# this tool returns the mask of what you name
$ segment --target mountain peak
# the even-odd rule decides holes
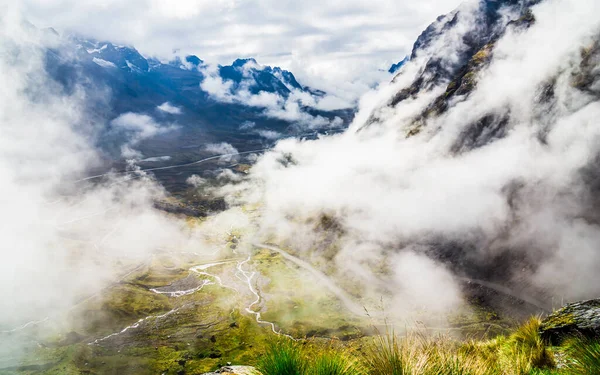
[[[256,60],[253,58],[237,58],[232,64],[233,67],[241,67],[247,64],[248,63],[258,64]]]

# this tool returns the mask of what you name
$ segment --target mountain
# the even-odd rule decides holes
[[[257,94],[261,92],[266,92],[278,94],[284,97],[288,97],[292,90],[296,90],[310,92],[299,84],[292,73],[278,67],[260,66],[253,57],[246,59],[236,59],[231,65],[225,66],[219,66],[219,76],[225,81],[229,81],[233,83],[231,88],[232,94],[246,86],[252,94]]]
[[[206,74],[203,68],[207,67],[204,61],[194,55],[189,55],[182,58],[178,57],[168,62],[164,63],[154,58],[145,58],[133,47],[115,45],[109,42],[100,42],[92,40],[77,38],[72,38],[82,59],[90,59],[96,64],[104,68],[116,68],[126,72],[144,74],[154,71],[160,71],[165,75],[173,74],[168,68],[173,68],[189,72],[189,75],[204,78]],[[260,65],[253,57],[244,59],[237,59],[230,65],[218,66],[219,77],[224,81],[232,83],[231,91],[232,95],[244,88],[248,88],[253,95],[262,92],[267,92],[277,94],[286,97],[294,90],[310,92],[310,89],[299,84],[294,75],[290,72],[281,68]]]
[[[323,111],[304,104],[291,96],[292,92],[307,94],[317,99],[326,94],[301,85],[292,73],[281,68],[260,65],[255,59],[237,59],[230,65],[217,67],[215,74],[200,57],[191,55],[165,62],[144,56],[133,47],[117,45],[107,41],[98,41],[73,36],[63,39],[59,47],[47,51],[46,70],[69,92],[83,86],[88,94],[98,95],[98,99],[88,104],[90,116],[108,122],[105,128],[99,130],[98,144],[108,160],[119,160],[123,150],[130,140],[123,130],[115,127],[114,120],[125,114],[132,113],[170,130],[166,131],[159,129],[154,134],[135,141],[135,151],[145,157],[171,155],[196,149],[207,143],[228,142],[241,151],[260,148],[277,138],[310,132],[330,131],[342,128],[348,123],[353,113],[353,109]],[[297,117],[285,116],[285,105],[290,99],[298,103],[300,111]],[[263,93],[271,94],[271,103],[253,103],[251,97]],[[212,93],[203,84],[209,80],[218,84]]]
[[[447,91],[431,103],[427,110],[415,119],[411,135],[418,131],[421,122],[427,117],[444,112],[448,102],[471,92],[476,84],[474,78],[476,74],[488,65],[494,45],[508,30],[526,29],[536,21],[530,8],[541,0],[480,0],[475,8],[459,8],[448,14],[440,16],[424,30],[415,42],[410,57],[391,67],[390,72],[398,65],[403,66],[410,60],[421,66],[420,72],[409,85],[396,92],[386,105],[394,108],[407,99],[414,98],[421,93],[426,92],[439,85],[447,85]],[[368,127],[372,123],[378,121],[375,112],[364,127]]]
[[[448,267],[455,274],[510,285],[539,293],[553,287],[574,299],[597,296],[598,289],[572,288],[570,273],[581,267],[566,259],[578,256],[581,246],[562,243],[580,225],[597,233],[600,202],[599,150],[597,143],[587,143],[582,140],[597,137],[587,127],[596,120],[600,96],[600,35],[596,19],[585,19],[585,32],[566,29],[559,33],[555,28],[571,27],[582,20],[561,13],[560,2],[525,0],[482,0],[467,3],[450,13],[439,17],[416,40],[408,63],[411,69],[401,69],[390,84],[389,95],[364,113],[366,121],[356,127],[356,134],[390,139],[397,131],[399,155],[408,161],[397,169],[405,171],[402,180],[406,182],[393,198],[400,199],[413,181],[412,170],[418,176],[436,176],[432,195],[423,194],[432,186],[422,183],[412,187],[422,199],[415,202],[420,215],[426,203],[446,194],[453,197],[456,192],[451,186],[456,186],[460,195],[472,189],[481,200],[471,194],[465,198],[450,220],[462,223],[471,217],[464,211],[469,207],[481,207],[481,201],[492,202],[483,196],[493,191],[493,201],[502,206],[502,219],[495,222],[494,213],[487,211],[478,219],[456,230],[447,230],[447,226],[420,228],[412,235],[398,236],[398,247],[424,246],[428,256]],[[441,200],[427,217],[435,217],[445,210],[446,205]],[[329,208],[331,212],[357,209],[353,207]],[[584,246],[596,248],[597,242],[591,239]],[[400,221],[394,228],[405,228],[410,225]],[[569,160],[572,151],[584,156]],[[556,167],[546,170],[545,162]],[[593,277],[590,269],[586,277]]]

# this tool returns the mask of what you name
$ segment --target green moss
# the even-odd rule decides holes
[[[555,329],[570,325],[575,324],[575,319],[572,313],[564,312],[565,313],[556,314],[548,317],[543,323],[541,327],[542,330],[548,330]]]
[[[451,96],[456,90],[458,87],[458,82],[455,80],[454,80],[450,82],[446,89],[445,93],[445,97]]]
[[[472,57],[471,62],[472,64],[476,65],[480,65],[482,64],[488,60],[491,54],[491,47],[486,46],[480,50]]]

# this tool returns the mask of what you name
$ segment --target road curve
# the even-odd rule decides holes
[[[331,278],[315,268],[309,263],[288,253],[280,248],[272,245],[261,243],[253,243],[252,245],[258,248],[265,248],[276,252],[280,254],[286,259],[294,263],[312,274],[327,288],[341,300],[341,301],[351,313],[362,316],[366,315],[365,307],[359,305],[341,288],[332,281]],[[512,297],[536,307],[548,313],[548,307],[541,302],[526,295],[522,294],[502,285],[486,281],[464,277],[456,277],[457,280],[482,286],[508,296]]]
[[[332,281],[330,277],[315,268],[307,262],[286,252],[278,247],[272,245],[261,243],[251,243],[254,247],[267,249],[278,253],[286,259],[309,272],[325,287],[339,299],[349,312],[355,315],[366,317],[367,313],[364,307],[355,302],[346,292]]]
[[[142,169],[134,171],[130,171],[112,172],[91,176],[87,177],[74,181],[76,183],[95,179],[103,177],[110,175],[119,175],[131,173],[136,172],[145,172],[178,168],[195,165],[208,161],[230,156],[235,156],[247,154],[256,153],[262,152],[270,150],[270,148],[264,148],[264,149],[245,151],[236,153],[222,154],[216,155],[189,163],[160,167]]]

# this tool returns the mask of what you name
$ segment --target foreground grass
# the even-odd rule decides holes
[[[256,367],[262,374],[285,375],[358,375],[365,374],[358,361],[347,353],[345,349],[328,346],[320,345],[315,342],[306,342],[294,341],[285,337],[271,343],[267,352],[258,361]]]
[[[600,342],[587,339],[576,339],[567,342],[565,351],[567,359],[568,359],[565,367],[569,374],[577,375],[600,374]]]
[[[533,317],[510,335],[482,341],[458,341],[447,336],[430,336],[419,333],[410,333],[401,337],[391,332],[376,336],[362,348],[356,350],[310,341],[295,341],[288,339],[279,339],[270,345],[264,356],[258,361],[257,368],[263,375],[360,375],[520,375],[587,375],[600,374],[600,342],[579,338],[571,339],[560,347],[548,347],[539,334],[540,319]],[[560,365],[555,361],[555,357],[560,358]]]

